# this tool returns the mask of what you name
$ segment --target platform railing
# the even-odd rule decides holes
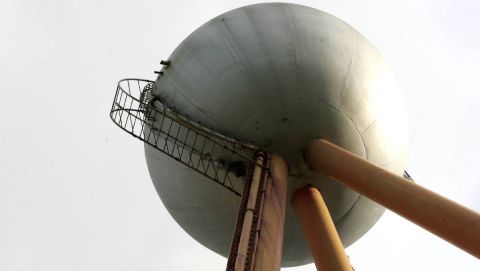
[[[252,159],[257,148],[251,144],[247,144],[207,128],[183,116],[165,105],[160,97],[155,96],[152,92],[154,81],[139,79],[123,79],[118,83],[110,114],[111,118],[115,124],[131,135],[139,139],[149,146],[172,158],[221,185],[235,194],[240,196],[243,189],[243,179],[250,164],[255,163]]]

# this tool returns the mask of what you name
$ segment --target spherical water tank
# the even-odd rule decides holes
[[[403,174],[407,141],[407,124],[401,94],[389,69],[381,55],[365,38],[349,25],[333,16],[315,9],[299,5],[280,3],[269,3],[243,7],[223,14],[209,21],[195,31],[182,42],[169,58],[170,63],[155,82],[153,92],[167,104],[191,119],[230,136],[280,154],[287,160],[289,169],[289,196],[297,188],[306,184],[312,184],[321,190],[344,245],[349,246],[369,230],[384,212],[384,208],[325,176],[309,170],[302,157],[302,151],[312,139],[324,138],[397,174]],[[236,195],[145,144],[145,153],[151,177],[161,199],[172,216],[185,231],[205,246],[227,257],[240,200]],[[292,208],[287,205],[282,266],[293,266],[313,262]]]

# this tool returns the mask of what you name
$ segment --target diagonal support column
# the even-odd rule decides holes
[[[320,192],[314,187],[308,186],[306,187],[297,189],[292,196],[292,204],[296,214],[299,219],[305,237],[309,246],[310,251],[314,259],[317,270],[326,271],[352,271],[352,268],[346,255],[344,249],[326,205]]]
[[[391,210],[464,250],[480,259],[480,214],[473,211],[429,190],[381,168],[327,141],[318,139],[312,142],[308,147],[305,154],[305,162],[314,170],[330,176],[361,194]]]

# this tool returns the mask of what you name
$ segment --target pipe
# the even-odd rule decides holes
[[[260,216],[258,236],[258,241],[255,247],[255,251],[252,255],[253,267],[253,271],[280,271],[283,245],[283,238],[287,193],[288,171],[287,163],[278,155],[272,153],[269,165],[270,174],[266,180],[266,184],[262,193],[264,201]]]

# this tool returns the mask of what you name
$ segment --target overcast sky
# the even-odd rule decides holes
[[[168,1],[154,0],[129,1],[1,0],[0,8],[0,270],[9,271],[32,270],[82,270],[103,271],[140,270],[224,270],[226,260],[198,244],[176,224],[166,211],[156,193],[148,175],[141,143],[120,130],[110,121],[108,114],[117,81],[125,77],[154,78],[153,71],[159,68],[159,59],[166,59],[177,45],[192,31],[211,18],[234,8],[259,2],[255,1]],[[472,0],[448,1],[396,1],[327,1],[293,1],[331,13],[349,23],[375,45],[388,61],[404,92],[410,124],[410,148],[408,169],[418,183],[480,212],[480,2]],[[356,271],[405,270],[480,270],[480,261],[394,214],[387,212],[365,236],[346,250]],[[290,271],[315,270],[313,264],[287,270]]]

